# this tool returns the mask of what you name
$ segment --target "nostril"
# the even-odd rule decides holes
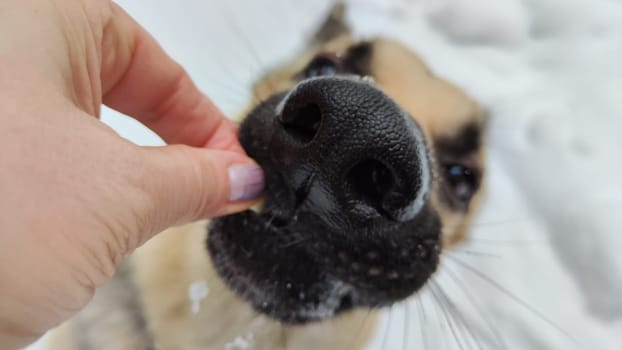
[[[304,143],[310,142],[316,135],[322,119],[322,113],[320,107],[316,104],[310,103],[297,108],[286,109],[286,111],[280,115],[279,120],[286,132],[296,139]]]
[[[336,313],[340,313],[351,309],[355,306],[354,305],[353,297],[351,293],[345,294],[347,295],[342,296],[337,307],[335,311]]]
[[[376,209],[381,210],[382,206],[382,202],[386,195],[395,185],[395,178],[392,172],[386,165],[379,161],[374,159],[369,159],[361,162],[354,166],[348,174],[348,180],[352,187],[353,195],[359,199],[362,200]]]

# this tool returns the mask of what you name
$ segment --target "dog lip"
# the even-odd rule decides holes
[[[348,310],[354,307],[354,300],[356,297],[357,293],[354,287],[340,280],[335,279],[331,283],[330,290],[323,298],[322,302],[310,307],[303,306],[299,310],[295,311],[296,317],[302,321],[309,321],[326,319]]]

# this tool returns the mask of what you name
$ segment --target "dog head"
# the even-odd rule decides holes
[[[326,319],[354,307],[381,307],[406,298],[421,288],[435,271],[443,247],[460,240],[481,196],[483,157],[481,143],[483,118],[478,106],[456,87],[434,75],[416,55],[400,44],[389,40],[354,41],[343,21],[343,6],[337,5],[315,37],[307,52],[283,67],[270,72],[254,86],[254,94],[259,102],[252,104],[240,128],[240,140],[246,150],[266,171],[266,189],[263,208],[213,220],[208,238],[208,247],[216,269],[228,286],[260,312],[286,323],[301,323]]]

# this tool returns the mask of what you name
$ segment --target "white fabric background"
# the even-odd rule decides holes
[[[386,315],[369,349],[622,349],[622,235],[618,231],[622,224],[622,121],[622,2],[613,0],[405,0],[353,0],[348,15],[356,33],[364,37],[382,35],[400,39],[419,52],[436,73],[462,86],[488,109],[492,118],[489,131],[488,196],[483,210],[471,232],[472,241],[445,260],[435,282],[454,302],[445,308],[459,310],[470,329],[448,323],[429,289],[416,301],[394,306]],[[118,2],[151,32],[174,58],[186,67],[199,86],[230,114],[248,100],[248,84],[263,70],[296,52],[328,7],[330,1],[240,0],[224,2],[204,0],[123,0]],[[141,126],[106,109],[102,118],[122,135],[141,145],[161,144],[160,140]],[[509,297],[490,281],[514,295]]]

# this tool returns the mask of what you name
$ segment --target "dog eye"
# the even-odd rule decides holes
[[[445,176],[448,189],[455,200],[463,205],[467,205],[479,187],[479,177],[477,171],[468,167],[458,164],[450,164],[445,167]]]
[[[310,78],[324,76],[333,76],[337,74],[340,70],[341,65],[340,60],[338,56],[334,54],[322,54],[317,56],[308,64],[303,73],[305,78]]]

